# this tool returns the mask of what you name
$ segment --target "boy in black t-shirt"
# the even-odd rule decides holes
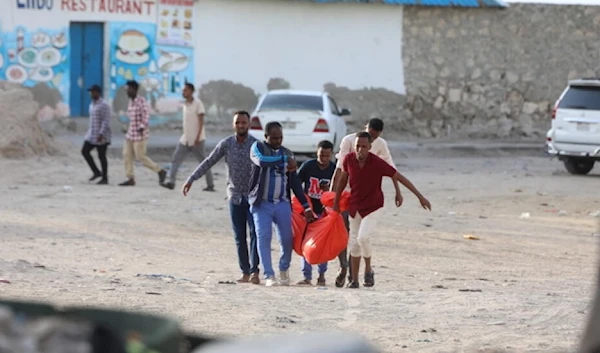
[[[317,158],[309,160],[303,163],[298,172],[299,177],[303,185],[304,191],[311,200],[314,213],[320,218],[323,212],[323,206],[320,201],[321,194],[325,191],[329,191],[329,185],[335,171],[336,165],[331,160],[334,146],[330,141],[324,140],[318,143]],[[306,262],[302,257],[302,271],[305,279],[301,281],[297,285],[310,285],[312,280],[312,266]],[[327,263],[318,264],[319,277],[316,284],[320,286],[325,286],[325,279],[324,275],[327,270]]]

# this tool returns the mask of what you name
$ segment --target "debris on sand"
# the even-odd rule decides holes
[[[470,240],[480,240],[480,238],[474,235],[466,234],[467,235],[463,235],[463,238]]]

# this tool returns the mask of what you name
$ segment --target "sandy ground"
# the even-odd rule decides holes
[[[374,261],[377,285],[371,289],[337,289],[332,285],[338,262],[330,263],[327,289],[296,287],[267,288],[263,286],[218,284],[238,277],[238,268],[225,198],[224,165],[215,166],[218,193],[203,193],[204,179],[195,184],[190,197],[158,187],[156,175],[140,166],[136,167],[138,186],[126,189],[115,186],[124,177],[121,160],[110,159],[111,185],[105,187],[88,184],[89,171],[75,148],[69,156],[14,161],[0,160],[0,277],[12,282],[0,285],[0,297],[40,300],[63,305],[116,307],[172,315],[180,319],[186,330],[213,335],[240,336],[272,333],[341,330],[359,333],[378,345],[383,352],[440,352],[500,349],[510,351],[571,351],[576,347],[587,313],[595,276],[599,220],[592,215],[600,208],[597,191],[600,174],[579,178],[567,175],[559,162],[537,157],[457,157],[439,158],[412,156],[397,158],[401,169],[433,203],[433,213],[424,212],[410,193],[405,191],[405,203],[400,210],[392,206],[393,189],[389,181],[384,183],[387,194],[386,215],[374,237]],[[301,279],[299,258],[294,254],[291,271],[293,283]],[[183,179],[196,164],[190,158],[179,176]],[[170,280],[145,278],[137,275],[161,274],[175,277]],[[465,240],[467,234],[478,236],[480,240]],[[526,211],[531,217],[519,218]]]

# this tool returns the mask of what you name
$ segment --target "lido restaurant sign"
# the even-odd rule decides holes
[[[125,20],[135,17],[136,21],[141,21],[155,22],[157,14],[157,0],[15,0],[16,4],[17,10],[30,12],[60,12],[68,16],[69,19],[98,21]]]

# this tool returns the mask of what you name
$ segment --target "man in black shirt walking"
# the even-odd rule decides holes
[[[323,206],[320,200],[322,192],[329,190],[330,183],[336,168],[335,163],[331,162],[334,146],[330,141],[324,140],[318,143],[317,158],[309,160],[303,163],[298,172],[299,177],[303,185],[304,191],[311,200],[313,207],[313,212],[320,218],[323,213]],[[297,285],[310,285],[312,280],[312,266],[302,257],[302,271],[305,279],[301,281]],[[319,277],[316,284],[320,286],[325,286],[325,279],[324,275],[327,270],[327,262],[318,265]]]

